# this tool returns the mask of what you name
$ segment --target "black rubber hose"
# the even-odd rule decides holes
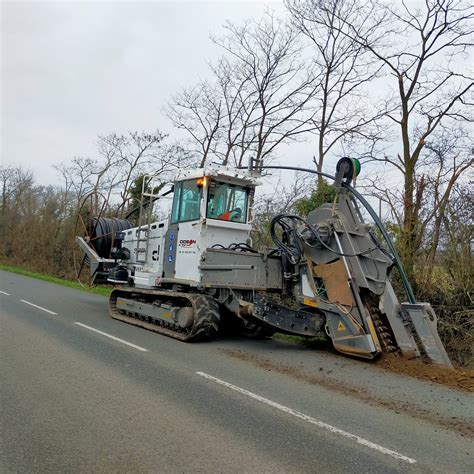
[[[301,217],[285,214],[279,214],[273,218],[270,224],[270,233],[273,241],[283,254],[287,256],[289,262],[295,265],[301,261],[304,251],[301,241],[296,230],[296,226],[292,223],[297,219],[303,220]],[[282,238],[280,239],[277,234],[276,229],[276,224],[281,228]]]
[[[88,230],[88,234],[90,238],[90,244],[101,258],[109,258],[114,244],[116,233],[132,228],[132,224],[126,219],[110,218],[92,218]]]

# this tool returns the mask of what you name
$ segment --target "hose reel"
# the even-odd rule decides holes
[[[114,245],[116,234],[131,228],[132,224],[126,219],[110,218],[99,217],[99,218],[93,217],[87,229],[87,234],[90,244],[101,258],[110,258]]]
[[[101,217],[105,215],[113,215],[114,210],[110,208],[108,197],[96,191],[92,191],[83,198],[78,208],[77,212],[74,235],[82,237],[87,244],[91,246],[101,258],[113,259],[112,252],[117,242],[116,236],[118,232],[122,232],[132,227],[132,224],[126,219]],[[88,256],[82,253],[79,247],[73,246],[72,257],[76,278],[81,285],[86,281],[81,275],[84,268],[89,266],[90,262]],[[91,285],[95,282],[88,271],[88,284]]]

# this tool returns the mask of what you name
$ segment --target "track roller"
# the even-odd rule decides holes
[[[120,287],[112,291],[109,301],[109,311],[112,318],[187,342],[213,339],[216,335],[219,328],[220,317],[218,303],[211,297],[203,294],[181,293],[164,290],[147,290],[134,288]]]

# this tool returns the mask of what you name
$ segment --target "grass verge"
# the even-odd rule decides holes
[[[77,282],[63,279],[49,275],[28,270],[21,267],[10,265],[0,263],[0,270],[2,270],[37,279],[60,285],[104,296],[109,296],[112,290],[111,288],[102,286],[90,287],[84,287]]]

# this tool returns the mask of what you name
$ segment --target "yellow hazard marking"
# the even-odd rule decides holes
[[[304,304],[308,306],[317,307],[317,304],[315,300],[308,298],[305,297],[303,301]]]
[[[381,350],[380,342],[379,342],[373,323],[372,319],[369,316],[367,319],[368,326],[375,346],[378,352],[382,351]]]
[[[338,324],[337,329],[338,332],[342,332],[346,330],[346,327],[342,322],[341,320]]]

